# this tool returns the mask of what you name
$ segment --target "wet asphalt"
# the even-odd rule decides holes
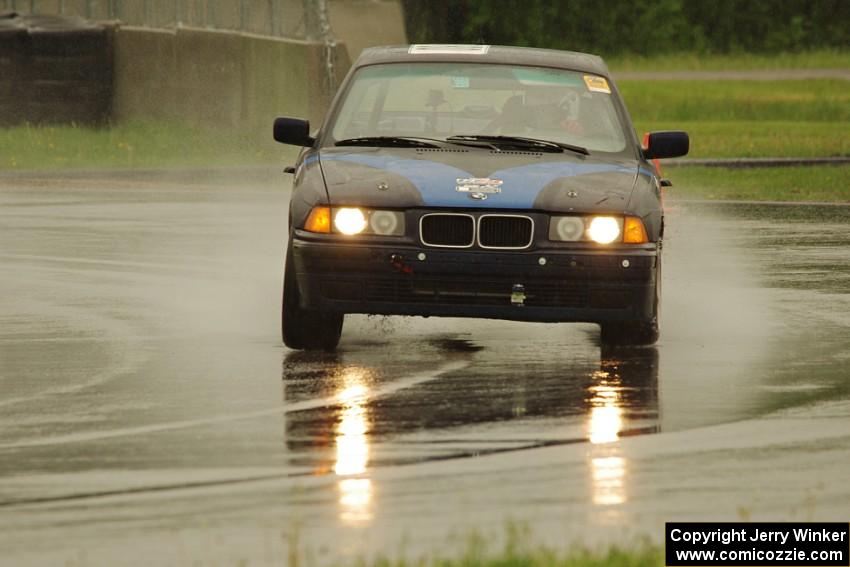
[[[338,353],[289,352],[279,342],[279,310],[288,190],[285,185],[177,184],[164,180],[3,180],[0,191],[0,565],[287,564],[298,558],[312,564],[383,555],[451,554],[466,547],[475,532],[499,548],[512,530],[529,531],[522,539],[554,546],[660,540],[665,520],[848,520],[850,488],[850,207],[684,202],[669,194],[663,272],[662,340],[652,349],[601,349],[594,325],[554,325],[457,319],[348,317]]]

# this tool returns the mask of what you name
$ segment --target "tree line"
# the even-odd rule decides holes
[[[772,53],[826,48],[847,49],[850,45],[850,0],[403,0],[408,38],[413,43],[483,43],[557,48],[611,55],[631,54],[652,55],[674,52],[709,53]]]

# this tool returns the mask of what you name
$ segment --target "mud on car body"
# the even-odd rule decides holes
[[[515,47],[417,45],[366,49],[346,77],[321,128],[312,135],[308,121],[278,117],[274,130],[275,140],[304,147],[295,166],[285,266],[282,318],[283,341],[291,348],[333,349],[339,341],[345,313],[471,317],[544,322],[598,322],[604,344],[651,344],[657,340],[663,218],[660,178],[652,159],[686,155],[689,137],[683,132],[651,132],[642,147],[610,74],[600,57],[578,53]]]

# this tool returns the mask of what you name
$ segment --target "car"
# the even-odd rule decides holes
[[[366,49],[350,68],[320,128],[313,134],[307,120],[280,116],[274,123],[274,139],[303,148],[294,167],[282,299],[282,337],[288,348],[333,350],[339,342],[345,314],[469,317],[553,323],[587,322],[600,324],[603,345],[649,345],[659,338],[660,273],[664,219],[661,200],[663,184],[655,160],[686,155],[690,144],[687,133],[678,131],[651,132],[640,143],[616,85],[601,57],[558,50],[482,45],[409,45]]]

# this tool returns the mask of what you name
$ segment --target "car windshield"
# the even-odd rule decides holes
[[[444,139],[453,136],[514,136],[547,140],[603,152],[622,152],[626,147],[625,130],[616,110],[609,84],[603,77],[556,69],[524,66],[454,63],[417,63],[413,64],[385,64],[365,67],[356,72],[330,130],[333,143],[354,138],[391,137],[405,136]]]

